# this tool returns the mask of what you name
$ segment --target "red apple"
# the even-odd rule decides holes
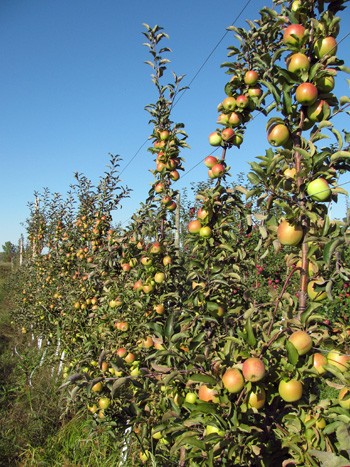
[[[261,359],[253,357],[246,359],[242,367],[242,371],[244,378],[248,381],[255,382],[259,381],[263,379],[266,373],[265,365]]]
[[[315,353],[313,356],[313,367],[315,368],[319,375],[322,375],[326,373],[328,371],[322,366],[328,363],[327,358],[326,356],[320,353]]]
[[[279,123],[275,123],[269,127],[267,135],[268,142],[273,146],[275,147],[283,145],[289,140],[290,133],[286,125]]]
[[[292,225],[287,221],[282,221],[279,225],[277,231],[277,237],[281,244],[284,245],[294,246],[298,244],[301,240],[303,236],[303,230],[301,226],[297,225]]]
[[[214,178],[222,177],[225,173],[225,168],[222,164],[218,163],[214,165],[211,170],[213,170],[212,171]]]
[[[151,247],[150,249],[150,253],[155,254],[157,254],[161,252],[161,246],[159,242],[155,242]]]
[[[309,106],[315,103],[317,99],[318,95],[318,92],[316,86],[311,83],[306,82],[301,84],[297,87],[295,95],[297,102],[305,106]]]
[[[175,201],[170,202],[172,203],[166,205],[166,209],[169,211],[175,211],[177,206]]]
[[[242,373],[237,369],[227,369],[222,378],[222,381],[225,388],[231,393],[237,393],[241,391],[243,389],[244,385],[244,379]]]
[[[168,139],[170,135],[168,131],[166,130],[162,131],[161,131],[159,135],[161,140],[164,141],[168,140]]]
[[[161,193],[165,191],[165,187],[163,183],[158,183],[155,187],[155,192],[157,193]]]
[[[200,208],[197,213],[197,217],[202,220],[205,221],[211,216],[212,212],[203,208]]]
[[[222,113],[218,116],[217,123],[220,124],[225,125],[225,127],[228,123],[229,119],[229,114]]]
[[[178,171],[177,170],[173,170],[175,171],[170,172],[169,176],[172,181],[176,181],[179,180],[180,176]]]
[[[298,46],[303,38],[305,33],[305,27],[300,24],[292,24],[285,29],[283,37],[283,42],[287,45]]]
[[[262,89],[258,87],[252,87],[254,88],[249,88],[248,93],[249,96],[252,97],[260,97],[262,94]]]
[[[127,354],[127,350],[124,348],[119,348],[116,353],[120,358],[124,358]]]
[[[211,169],[214,165],[218,163],[218,159],[212,156],[207,156],[204,161],[204,163],[207,167]]]
[[[199,233],[200,230],[202,226],[199,220],[194,220],[190,222],[188,226],[188,231],[191,233]]]
[[[234,135],[234,131],[230,128],[227,128],[223,130],[221,134],[224,141],[228,141],[232,140],[232,139]]]
[[[154,310],[157,314],[162,315],[164,313],[164,309],[165,310],[163,305],[161,304],[157,304],[159,305],[154,305]]]
[[[239,95],[236,100],[237,107],[244,109],[248,106],[249,102],[249,98],[247,96],[243,95]]]
[[[217,396],[218,394],[216,390],[210,388],[206,385],[201,385],[198,391],[198,399],[202,401],[207,402],[211,401],[215,403],[219,403],[219,399]]]

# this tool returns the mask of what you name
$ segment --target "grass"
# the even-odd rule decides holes
[[[11,322],[11,311],[14,306],[11,301],[11,283],[6,279],[10,276],[11,264],[0,263],[0,467],[58,466],[63,467],[101,467],[120,464],[120,436],[113,437],[110,432],[94,425],[86,411],[66,412],[65,393],[57,390],[56,380],[52,376],[52,363],[46,358],[40,367],[42,351],[38,351],[36,342],[32,340],[31,335],[19,333]]]

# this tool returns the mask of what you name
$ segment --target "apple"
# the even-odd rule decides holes
[[[236,99],[233,97],[226,97],[222,103],[222,107],[223,105],[224,110],[229,111],[233,111],[236,107]]]
[[[248,95],[251,97],[260,97],[262,94],[262,89],[258,87],[248,88]]]
[[[98,403],[100,408],[104,410],[108,408],[110,404],[110,399],[105,397],[104,398],[100,398]]]
[[[231,128],[227,128],[223,130],[221,134],[222,138],[224,141],[228,141],[232,140],[233,137],[235,133],[234,132]]]
[[[146,266],[150,266],[152,263],[152,259],[150,257],[143,255],[141,259],[141,263]]]
[[[199,233],[202,226],[199,220],[194,220],[190,222],[188,226],[188,231],[191,233]]]
[[[196,402],[197,398],[197,394],[196,394],[192,392],[187,392],[185,398],[185,402],[192,404],[194,404]]]
[[[312,277],[317,271],[314,265],[311,261],[308,261],[308,274],[307,272],[308,277]],[[300,260],[296,263],[296,267],[302,267],[302,261]],[[300,271],[298,271],[299,276],[300,275]]]
[[[210,145],[215,146],[220,146],[222,142],[222,138],[220,134],[218,132],[214,132],[209,135],[209,141]]]
[[[301,226],[297,225],[292,225],[287,221],[282,221],[279,225],[277,231],[277,237],[280,243],[283,245],[295,246],[302,240],[303,234],[303,230]]]
[[[319,39],[318,39],[314,46],[314,50],[317,58],[320,59],[324,57],[326,55],[333,56],[336,54],[337,50],[337,43],[335,39],[331,36],[328,37]]]
[[[175,211],[177,206],[175,201],[172,201],[170,204],[166,205],[166,209],[169,211]]]
[[[171,204],[172,200],[171,197],[167,196],[164,196],[162,199],[162,204],[166,206]]]
[[[253,408],[260,409],[265,405],[266,399],[266,393],[264,389],[259,387],[257,390],[251,391],[248,398],[248,406]]]
[[[198,394],[198,399],[202,401],[207,402],[211,401],[214,403],[218,403],[219,401],[217,390],[209,388],[207,385],[202,385],[199,387]]]
[[[212,170],[212,175],[213,173],[214,178],[218,178],[223,176],[225,173],[225,166],[220,163],[218,163],[214,165],[211,170]]]
[[[253,70],[250,70],[246,72],[244,76],[244,82],[249,85],[253,86],[257,84],[258,80],[258,74],[257,72]]]
[[[310,67],[310,63],[308,57],[304,54],[300,53],[296,53],[289,56],[286,61],[288,71],[294,73],[299,73],[308,71]]]
[[[131,353],[131,352],[127,354],[124,359],[126,363],[133,363],[135,361],[136,357],[133,353]]]
[[[311,414],[307,414],[305,417],[304,423],[306,424],[309,421],[316,421],[314,422],[317,428],[322,430],[326,425],[326,421],[322,418],[317,418]]]
[[[305,27],[300,24],[292,24],[285,29],[283,36],[283,43],[287,45],[298,46],[303,38],[305,33]]]
[[[155,282],[161,284],[159,283],[163,283],[165,279],[165,277],[164,273],[159,272],[155,274],[154,277]]]
[[[233,145],[238,147],[242,144],[243,140],[243,136],[239,134],[235,134],[232,141],[231,142]]]
[[[289,168],[287,169],[286,169],[283,173],[286,178],[290,178],[295,179],[296,175],[296,169],[294,168]]]
[[[287,381],[281,380],[279,386],[278,390],[281,397],[284,401],[289,402],[294,402],[300,400],[302,396],[302,391],[303,391],[301,382],[297,380],[291,380]]]
[[[232,368],[234,369],[230,369],[226,370],[226,371],[222,377],[222,381],[225,388],[231,393],[237,393],[241,391],[243,389],[244,385],[244,379],[242,374],[240,370],[236,369]]]
[[[267,135],[268,142],[273,146],[276,147],[282,145],[283,145],[289,140],[290,134],[288,129],[286,125],[279,123],[275,123],[269,127]]]
[[[127,355],[127,351],[126,349],[122,347],[123,348],[119,348],[116,352],[117,356],[121,358],[123,358]]]
[[[176,170],[170,172],[169,176],[172,181],[176,181],[179,180],[180,176],[178,171]]]
[[[151,247],[150,249],[150,253],[153,254],[157,254],[161,252],[161,246],[159,242],[155,242]]]
[[[248,106],[249,102],[249,98],[247,96],[243,95],[239,95],[236,100],[237,107],[241,108],[239,109],[244,109]]]
[[[160,440],[163,436],[162,432],[160,431],[155,432],[153,428],[152,431],[152,438],[155,439]]]
[[[163,132],[162,130],[159,134],[161,140],[164,141],[168,140],[170,135],[169,131],[165,130]]]
[[[314,289],[315,285],[320,284],[324,281],[319,281],[313,280],[308,283],[307,289],[307,293],[310,300],[318,302],[319,301],[321,301],[327,298],[327,295],[325,291],[316,292]]]
[[[316,100],[316,102],[308,107],[307,111],[307,115],[311,122],[319,122],[323,120],[327,120],[329,117],[331,113],[330,107],[328,103],[324,100]]]
[[[213,156],[207,156],[204,161],[205,166],[211,169],[214,165],[218,163],[218,159]]]
[[[199,232],[200,236],[207,239],[208,237],[209,239],[212,235],[212,231],[210,227],[208,226],[204,226],[203,228],[202,226]]]
[[[266,371],[265,366],[262,360],[258,358],[254,357],[251,357],[244,361],[242,368],[242,372],[244,377],[246,381],[256,382],[261,380],[265,377]]]
[[[330,92],[334,89],[335,83],[334,77],[331,75],[327,75],[329,76],[324,76],[316,80],[316,85],[319,90],[323,92]]]
[[[122,266],[123,271],[127,272],[130,271],[131,267],[128,263],[124,263]]]
[[[234,127],[236,127],[240,125],[242,121],[241,115],[235,112],[232,112],[229,117],[229,124],[233,126]]]
[[[108,370],[109,366],[107,362],[102,362],[101,367],[102,372],[106,372]]]
[[[350,389],[349,387],[345,387],[339,391],[339,403],[343,409],[344,408],[350,410]],[[343,399],[346,398],[345,400]]]
[[[156,305],[154,305],[154,310],[157,314],[161,315],[164,314],[164,305],[160,304]]]
[[[324,355],[320,353],[316,353],[314,354],[313,355],[313,367],[315,368],[319,375],[322,375],[326,373],[328,371],[322,366],[328,363],[327,357]]]
[[[153,292],[154,288],[154,285],[150,284],[145,284],[142,289],[144,293],[148,294],[152,292]]]
[[[170,256],[165,256],[163,259],[163,265],[166,266],[172,263],[172,260]]]
[[[222,113],[218,116],[217,123],[220,124],[225,125],[225,127],[228,123],[229,119],[229,114]]]
[[[158,183],[155,187],[155,192],[157,193],[161,193],[165,191],[165,187],[163,183]]]
[[[117,328],[123,332],[126,332],[127,331],[129,327],[127,322],[120,322],[118,327],[117,325]]]
[[[310,351],[312,347],[312,340],[309,334],[304,331],[299,330],[301,331],[296,331],[289,337],[289,341],[293,344],[297,351],[299,355],[304,355]]]
[[[328,201],[330,198],[332,193],[328,183],[325,179],[321,178],[319,178],[310,182],[307,187],[307,193],[311,198],[312,200],[321,202]]]
[[[92,386],[91,390],[94,392],[101,392],[103,388],[102,384],[103,383],[100,382],[96,383],[96,384]]]
[[[157,172],[161,172],[166,168],[164,163],[163,162],[159,162],[158,164],[157,162],[156,170]]]
[[[306,82],[299,85],[296,90],[295,97],[298,103],[299,103],[305,106],[309,106],[315,103],[317,99],[318,95],[318,91],[315,85],[311,83],[307,82]]]
[[[343,372],[350,370],[350,357],[347,355],[342,354],[334,350],[329,353],[328,352],[327,359],[328,363],[336,367]]]
[[[208,219],[212,214],[211,210],[208,210],[201,207],[198,211],[197,214],[197,216],[200,220],[207,221]]]

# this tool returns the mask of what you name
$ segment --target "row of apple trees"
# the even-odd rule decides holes
[[[340,173],[349,170],[348,134],[342,135],[335,127],[337,115],[345,111],[350,99],[333,94],[338,72],[348,71],[337,54],[337,38],[341,30],[338,12],[344,9],[344,0],[289,2],[275,0],[273,9],[263,8],[257,21],[248,21],[249,29],[230,27],[238,44],[229,48],[229,60],[223,64],[230,78],[219,98],[217,128],[208,138],[217,151],[204,160],[211,181],[196,193],[197,208],[189,213],[188,232],[182,236],[181,252],[174,224],[178,191],[173,187],[184,169],[181,150],[187,146],[184,125],[171,121],[172,104],[181,91],[182,75],[166,85],[162,84],[169,60],[163,56],[171,51],[162,45],[167,36],[158,25],[144,32],[151,57],[152,79],[159,95],[156,103],[146,107],[150,115],[154,183],[147,199],[125,228],[113,227],[111,214],[131,191],[120,186],[117,157],[111,157],[111,165],[96,187],[80,173],[66,199],[46,192],[32,204],[28,227],[32,255],[22,273],[22,288],[16,318],[25,333],[31,331],[64,350],[64,379],[60,389],[68,392],[72,404],[87,407],[96,426],[103,424],[114,437],[127,432],[122,439],[129,464],[196,466],[348,465],[350,460],[350,370],[349,331],[345,319],[330,327],[324,315],[339,281],[350,282],[345,253],[348,222],[330,221],[327,205],[346,192],[337,184]],[[248,176],[250,187],[229,184],[229,159],[244,142],[244,132],[256,111],[266,115],[267,151],[252,162]],[[265,273],[271,261],[278,265],[270,274]],[[323,141],[330,136],[328,147]]]

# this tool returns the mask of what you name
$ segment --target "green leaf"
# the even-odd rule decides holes
[[[344,243],[344,240],[342,238],[338,238],[333,241],[328,242],[324,249],[324,254],[323,254],[325,262],[329,265],[332,257],[337,247],[343,243]]]
[[[247,175],[248,180],[249,180],[252,185],[256,185],[260,184],[260,180],[258,176],[254,173],[253,172],[249,172]]]
[[[126,384],[129,380],[131,378],[126,377],[122,377],[120,378],[119,378],[113,383],[112,388],[112,392],[111,390],[112,397],[114,397],[117,390],[118,389],[122,386]]]
[[[170,454],[174,454],[180,447],[184,445],[188,445],[196,447],[204,451],[206,447],[204,442],[199,440],[198,441],[197,435],[198,437],[198,433],[194,432],[190,432],[183,435],[182,435],[176,439],[174,446],[170,449]]]
[[[205,383],[205,384],[216,385],[217,383],[217,382],[214,378],[209,375],[204,374],[200,373],[194,373],[196,374],[191,374],[190,378],[189,378],[191,381]]]
[[[169,341],[174,332],[173,323],[174,317],[172,313],[168,318],[165,325],[164,334]]]
[[[331,159],[332,162],[336,160],[339,160],[350,159],[350,152],[346,151],[338,151],[332,155],[330,159]]]
[[[288,360],[291,364],[296,365],[299,359],[299,355],[297,350],[293,344],[289,341],[287,341],[285,345],[287,350],[287,352]]]

